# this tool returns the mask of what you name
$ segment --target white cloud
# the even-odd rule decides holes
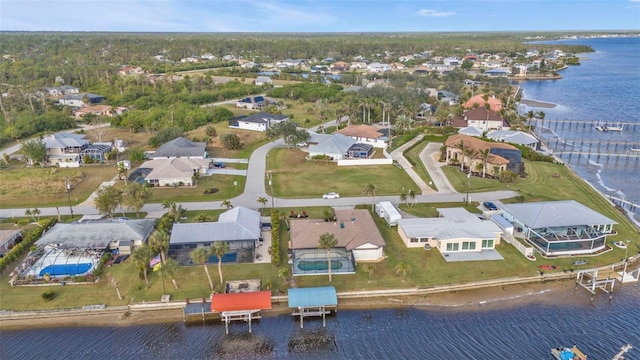
[[[451,16],[455,14],[455,12],[444,12],[435,10],[423,9],[419,9],[416,14],[420,16],[439,17],[444,17]]]

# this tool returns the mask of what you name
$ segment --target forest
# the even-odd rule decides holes
[[[524,54],[532,46],[524,41],[532,36],[540,37],[540,33],[428,33],[298,34],[248,34],[218,33],[198,34],[176,33],[36,33],[2,32],[0,44],[0,111],[0,144],[44,133],[73,127],[75,123],[68,106],[61,106],[40,93],[43,88],[64,85],[76,86],[82,91],[105,96],[107,105],[128,107],[128,112],[107,120],[115,126],[127,127],[134,131],[155,131],[167,126],[177,126],[187,131],[208,123],[226,120],[231,116],[200,105],[256,94],[269,90],[245,81],[258,75],[258,68],[245,69],[238,66],[237,59],[246,59],[257,63],[274,62],[285,59],[307,59],[319,63],[326,58],[349,61],[359,56],[371,61],[397,61],[400,56],[428,51],[433,56],[462,56],[468,53],[503,53],[509,56]],[[463,68],[442,76],[433,75],[418,77],[405,73],[385,74],[386,80],[391,84],[386,91],[374,88],[350,95],[339,92],[343,85],[361,85],[363,81],[374,81],[377,76],[352,72],[332,81],[337,85],[309,87],[303,85],[270,90],[272,96],[311,102],[341,102],[340,107],[346,116],[362,113],[364,101],[368,110],[378,117],[382,111],[415,115],[421,103],[437,101],[414,89],[429,87],[470,95],[474,89],[463,89],[462,81],[469,77]],[[509,83],[503,79],[492,79],[484,82],[482,91],[499,96],[507,96]],[[539,51],[558,49],[572,53],[590,52],[592,48],[581,46],[535,44]],[[146,75],[121,76],[118,72],[125,66],[141,66]],[[199,57],[210,53],[217,58],[212,61],[192,63],[179,61],[186,57]],[[324,80],[316,75],[295,79],[302,83],[319,83]],[[215,76],[235,76],[231,81],[220,83],[215,80]],[[552,39],[568,35],[563,33],[544,33],[545,38]],[[292,74],[282,73],[281,79],[292,79]],[[203,69],[193,75],[180,72]],[[441,115],[445,117],[450,113],[445,106]],[[234,55],[228,60],[224,59],[225,55]]]

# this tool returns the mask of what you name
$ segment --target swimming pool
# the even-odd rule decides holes
[[[320,271],[328,270],[327,261],[300,261],[298,264],[298,269],[305,271],[309,271],[313,270]],[[343,265],[341,261],[333,260],[331,263],[331,269],[336,270],[342,268]]]
[[[81,263],[77,264],[62,264],[50,265],[44,268],[42,268],[39,274],[40,277],[44,276],[47,272],[51,276],[66,276],[81,275],[86,273],[92,268],[93,264],[89,263]]]

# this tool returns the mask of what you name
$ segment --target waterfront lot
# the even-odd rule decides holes
[[[349,166],[339,167],[334,163],[326,161],[316,160],[308,161],[304,159],[308,154],[298,149],[274,149],[269,152],[267,160],[267,171],[272,174],[273,193],[276,197],[287,198],[319,198],[323,194],[331,191],[339,193],[341,197],[358,196],[363,196],[363,189],[368,183],[372,183],[376,188],[376,195],[399,195],[404,190],[412,189],[416,192],[418,188],[405,171],[391,165],[365,166]],[[267,191],[271,191],[267,183]]]

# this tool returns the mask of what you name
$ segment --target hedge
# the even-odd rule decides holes
[[[22,242],[14,246],[4,257],[0,258],[0,275],[5,269],[5,268],[17,260],[26,252],[30,250],[32,245],[42,236],[42,234],[56,223],[56,219],[53,218],[48,220],[44,219],[39,221],[39,227],[28,232],[24,235]]]

